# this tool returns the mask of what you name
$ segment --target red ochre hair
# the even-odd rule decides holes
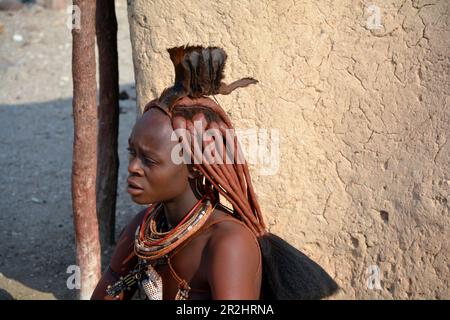
[[[205,95],[228,94],[239,87],[243,87],[258,82],[251,78],[244,78],[229,85],[222,82],[226,55],[223,49],[215,47],[204,48],[196,46],[197,47],[180,47],[168,49],[171,59],[174,64],[176,77],[174,85],[164,90],[160,97],[149,102],[144,109],[144,113],[151,108],[158,108],[170,117],[173,129],[186,129],[190,134],[190,145],[184,144],[183,151],[190,152],[192,162],[212,186],[231,204],[241,220],[251,229],[256,236],[261,236],[266,232],[266,228],[259,204],[257,200],[251,180],[247,163],[243,161],[238,161],[238,156],[242,156],[236,136],[232,137],[232,146],[235,150],[227,150],[226,131],[234,133],[232,124],[228,116],[221,106]],[[212,160],[211,155],[206,152],[199,152],[201,159],[195,158],[194,139],[198,139],[194,127],[195,121],[200,121],[203,131],[214,129],[222,135],[222,145],[216,140],[216,152],[219,152],[223,160],[218,163]],[[205,141],[201,138],[203,150],[213,141]],[[224,159],[230,156],[234,159]]]

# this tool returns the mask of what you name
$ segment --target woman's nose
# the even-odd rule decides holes
[[[142,167],[141,162],[138,157],[133,157],[133,158],[129,160],[128,169],[129,174],[142,175],[143,175],[143,171]]]

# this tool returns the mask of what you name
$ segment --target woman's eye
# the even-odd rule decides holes
[[[144,156],[140,157],[140,158],[143,164],[147,166],[151,166],[157,163],[154,160],[147,157],[142,157]],[[129,147],[127,148],[129,159],[135,158],[136,157],[136,153],[135,150]]]
[[[155,162],[151,159],[147,158],[143,158],[143,161],[146,166],[151,166],[155,164]]]
[[[134,158],[135,154],[135,151],[133,149],[129,148],[127,148],[127,149],[129,156],[133,156]]]

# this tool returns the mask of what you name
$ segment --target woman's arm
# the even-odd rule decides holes
[[[208,279],[210,286],[212,299],[225,300],[258,300],[260,297],[262,270],[260,263],[260,249],[254,237],[248,229],[241,225],[234,223],[229,223],[225,228],[217,228],[210,240],[207,247]]]
[[[106,294],[107,285],[112,285],[119,280],[120,276],[125,276],[136,266],[138,261],[136,256],[134,253],[134,241],[135,231],[142,221],[146,210],[139,212],[125,228],[118,242],[108,267],[103,274],[92,295],[91,300],[122,300],[129,299],[134,295],[135,290],[126,291],[121,293],[117,299]]]

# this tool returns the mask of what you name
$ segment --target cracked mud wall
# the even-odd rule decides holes
[[[266,176],[253,169],[251,173],[264,214],[272,232],[281,236],[320,263],[337,281],[343,289],[335,298],[449,298],[449,267],[450,113],[449,78],[450,22],[449,1],[435,1],[266,1],[160,1],[128,0],[128,7],[139,108],[161,93],[162,89],[173,81],[173,72],[166,48],[186,44],[219,45],[227,51],[226,82],[252,75],[261,82],[257,85],[238,90],[229,96],[217,96],[218,101],[230,115],[237,128],[277,128],[280,133],[280,162],[277,174]],[[368,23],[372,13],[366,10],[372,3],[380,8],[381,28],[373,29]],[[376,276],[371,266],[379,266],[382,288],[369,288],[367,282],[370,276]]]

